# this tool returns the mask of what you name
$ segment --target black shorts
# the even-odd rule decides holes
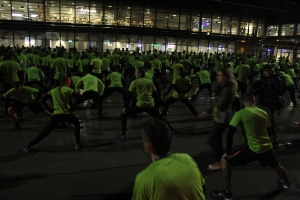
[[[239,151],[238,151],[232,155],[228,156],[225,158],[230,165],[237,166],[244,166],[250,163],[255,161],[259,161],[262,167],[267,166],[273,167],[277,167],[279,164],[273,151],[274,150],[270,150],[264,153],[260,154],[256,153],[249,149],[249,147],[247,147],[243,149]]]
[[[41,104],[39,101],[35,101],[34,103],[30,104],[22,104],[21,102],[17,101],[16,101],[12,103],[10,107],[16,108],[17,112],[21,112],[25,107],[27,107],[35,114],[37,114],[43,112],[45,110],[46,110]]]

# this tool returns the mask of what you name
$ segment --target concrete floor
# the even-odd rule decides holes
[[[122,97],[116,92],[112,95],[105,100],[103,112],[105,119],[97,120],[97,111],[87,107],[78,109],[74,114],[81,120],[82,128],[81,135],[84,148],[75,151],[73,131],[72,126],[67,130],[57,129],[53,132],[39,144],[33,147],[35,152],[27,153],[22,152],[22,146],[36,136],[46,125],[49,119],[42,115],[34,116],[27,108],[27,115],[19,120],[23,130],[16,132],[11,131],[13,124],[8,118],[1,118],[0,151],[0,200],[25,199],[46,199],[131,199],[132,192],[135,176],[150,164],[150,157],[144,152],[141,134],[141,123],[149,117],[145,114],[141,114],[136,118],[128,118],[128,140],[121,143],[117,137],[122,127],[118,118],[123,107]],[[283,145],[275,152],[279,160],[287,170],[292,182],[292,189],[282,192],[276,191],[276,182],[277,176],[271,168],[260,168],[258,161],[245,167],[234,168],[232,174],[232,183],[234,199],[250,200],[263,198],[275,200],[300,199],[300,167],[298,163],[300,155],[300,145],[284,145],[296,139],[300,139],[299,129],[292,124],[299,119],[299,108],[293,108],[289,106],[290,102],[286,94],[286,106],[276,120],[278,124],[279,140]],[[222,180],[220,171],[211,172],[206,170],[207,165],[215,161],[214,154],[206,143],[206,139],[211,128],[207,124],[211,121],[196,121],[190,112],[180,101],[170,107],[172,113],[166,117],[177,132],[173,137],[171,152],[188,153],[195,159],[206,181],[207,193],[207,199],[211,199],[208,194],[214,189],[222,189]],[[195,107],[197,111],[202,111],[207,106],[205,96],[209,95],[206,90],[199,94]],[[243,146],[243,141],[239,130],[235,137],[234,145],[236,149]],[[1,102],[0,113],[3,113],[4,106]],[[194,84],[198,83],[195,78]]]

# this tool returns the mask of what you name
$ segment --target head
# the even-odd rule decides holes
[[[255,106],[256,104],[256,100],[254,95],[249,93],[246,93],[243,97],[243,104],[245,107],[250,106]]]
[[[232,82],[234,79],[234,77],[232,73],[229,69],[225,68],[223,68],[217,72],[217,79],[218,83],[223,84],[227,84],[225,83]]]
[[[178,75],[181,75],[179,76],[184,77],[185,76],[185,72],[184,67],[178,67]]]
[[[272,66],[269,64],[268,64],[264,66],[263,69],[264,76],[267,76],[268,77],[272,75]]]
[[[145,70],[142,68],[138,68],[137,70],[136,68],[135,75],[136,78],[141,78],[145,77]]]
[[[162,121],[156,118],[152,118],[152,119],[146,121],[143,126],[143,139],[146,152],[150,153],[152,157],[152,158],[156,156],[157,157],[161,157],[166,155],[169,153],[172,139],[170,130],[169,129],[165,122]]]
[[[14,84],[14,89],[19,93],[21,93],[23,88],[23,82],[19,81],[15,82],[14,82],[13,86]]]
[[[71,84],[71,79],[67,76],[62,76],[60,79],[60,84],[63,85],[68,86],[68,88]]]

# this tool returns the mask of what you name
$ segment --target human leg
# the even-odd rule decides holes
[[[188,98],[184,98],[186,99],[181,99],[182,103],[184,103],[190,110],[194,116],[197,116],[199,114],[197,112],[191,103]]]
[[[161,115],[166,116],[167,111],[169,110],[169,106],[176,102],[178,99],[175,98],[171,96],[172,97],[170,97],[165,101],[163,110],[163,114]]]

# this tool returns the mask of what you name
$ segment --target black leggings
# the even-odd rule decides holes
[[[202,91],[203,89],[207,89],[209,92],[211,97],[212,92],[212,88],[211,83],[206,83],[204,84],[200,84],[200,86],[195,89],[193,96],[191,100],[192,101],[197,97],[198,93]]]
[[[196,116],[199,114],[197,112],[191,103],[188,98],[181,99],[177,99],[171,96],[172,97],[170,97],[166,100],[164,109],[163,110],[163,116],[166,116],[166,113],[169,108],[169,106],[173,104],[174,103],[179,100],[188,107],[195,117]]]
[[[131,106],[126,109],[126,114],[121,114],[122,132],[121,134],[125,135],[126,134],[127,124],[127,120],[128,116],[136,115],[137,114],[142,112],[146,112],[147,113],[151,116],[155,118],[157,118],[165,122],[169,127],[172,132],[174,130],[171,125],[167,122],[159,112],[159,109],[156,107],[139,107],[135,105]]]
[[[74,103],[72,104],[71,109],[73,112],[78,106],[78,105],[89,99],[93,99],[98,105],[98,114],[101,114],[102,112],[102,101],[101,97],[99,93],[95,91],[87,91],[83,93],[80,97],[76,99]]]
[[[114,92],[117,91],[122,94],[124,102],[126,99],[126,89],[122,87],[110,87],[106,89],[102,97],[102,101],[109,96]]]
[[[28,147],[30,147],[38,143],[51,133],[59,124],[66,122],[73,124],[75,128],[74,132],[76,141],[76,144],[80,144],[80,125],[79,121],[76,116],[71,113],[72,114],[54,114],[51,120],[42,132],[35,138],[30,142],[28,143]]]
[[[160,72],[157,70],[156,70],[154,75],[154,79],[160,78],[159,79],[161,82],[164,88],[165,89],[166,89],[166,85],[165,82],[169,82],[162,76],[161,72]]]

